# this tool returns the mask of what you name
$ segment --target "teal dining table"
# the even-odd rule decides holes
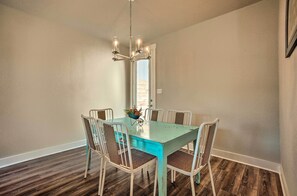
[[[125,124],[127,127],[131,145],[134,148],[152,155],[156,156],[158,161],[158,190],[159,196],[167,196],[167,156],[177,151],[190,142],[196,139],[199,127],[195,126],[190,126],[173,124],[164,122],[150,121],[146,121],[141,125],[140,125],[132,119],[128,117],[122,118],[116,118],[112,120],[109,120],[109,122],[119,122]]]

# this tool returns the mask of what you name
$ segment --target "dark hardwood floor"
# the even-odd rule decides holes
[[[83,195],[97,195],[98,183],[99,160],[94,154],[90,171],[88,177],[84,180],[85,156],[85,148],[78,148],[73,150],[68,151],[29,161],[0,169],[0,195]],[[254,167],[214,157],[211,160],[211,165],[213,170],[217,195],[283,195],[282,193],[279,174]],[[108,165],[104,191],[104,195],[129,195],[129,190],[130,176],[122,171],[117,171],[112,167]],[[154,168],[150,166],[149,171],[149,178],[144,171],[143,176],[141,172],[136,175],[134,183],[134,195],[152,195],[153,190]],[[170,175],[168,175],[168,195],[191,195],[190,182],[189,177],[178,174],[175,184],[171,184],[169,179]],[[207,167],[201,171],[201,184],[196,186],[196,195],[212,195],[210,180]]]

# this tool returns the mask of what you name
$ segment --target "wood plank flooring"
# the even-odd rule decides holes
[[[7,167],[0,169],[0,195],[57,195],[97,195],[98,185],[99,166],[100,164],[96,154],[93,155],[91,166],[88,177],[84,179],[85,160],[86,160],[84,147],[75,149]],[[215,182],[216,191],[217,195],[223,196],[232,195],[283,195],[280,182],[279,175],[276,173],[253,167],[219,158],[213,157],[211,161]],[[129,195],[130,176],[122,171],[116,171],[114,168],[108,165],[104,191],[104,195]],[[148,168],[149,176],[144,173],[139,172],[136,176],[134,182],[134,195],[138,196],[147,195],[152,195],[153,190],[154,172],[154,167]],[[175,183],[171,184],[169,179],[170,175],[168,175],[168,195],[191,195],[190,182],[189,177],[177,173],[177,178]],[[201,184],[196,186],[196,195],[212,195],[209,173],[207,167],[201,171]]]

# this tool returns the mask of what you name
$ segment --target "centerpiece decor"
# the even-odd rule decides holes
[[[131,120],[131,125],[133,125],[137,122],[141,127],[142,125],[144,120],[143,119],[142,117],[141,119],[142,113],[142,108],[141,108],[138,110],[134,105],[134,107],[130,109],[126,109],[125,112],[130,119],[130,120],[133,119],[134,119],[134,120],[133,124]]]

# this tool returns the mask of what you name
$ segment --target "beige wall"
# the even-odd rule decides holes
[[[116,115],[122,115],[126,104],[129,75],[125,65],[121,62],[114,63],[111,59],[111,44],[44,20],[4,6],[0,4],[0,133],[0,158],[50,146],[62,144],[84,139],[84,134],[80,118],[81,113],[86,114],[90,108],[98,108],[113,107]]]
[[[297,47],[290,58],[285,59],[285,8],[286,0],[280,0],[279,13],[279,76],[280,98],[280,128],[281,160],[281,164],[283,168],[286,180],[291,196],[297,195],[297,188],[296,184],[297,180],[297,173],[296,169],[297,161]]]
[[[275,162],[279,162],[278,83],[278,51],[277,47],[278,23],[278,0],[265,0],[253,5],[195,25],[153,40],[157,43],[157,88],[163,89],[163,93],[157,96],[157,106],[165,109],[169,108],[194,111],[194,124],[219,117],[220,121],[219,129],[215,144],[215,148],[242,154]]]

